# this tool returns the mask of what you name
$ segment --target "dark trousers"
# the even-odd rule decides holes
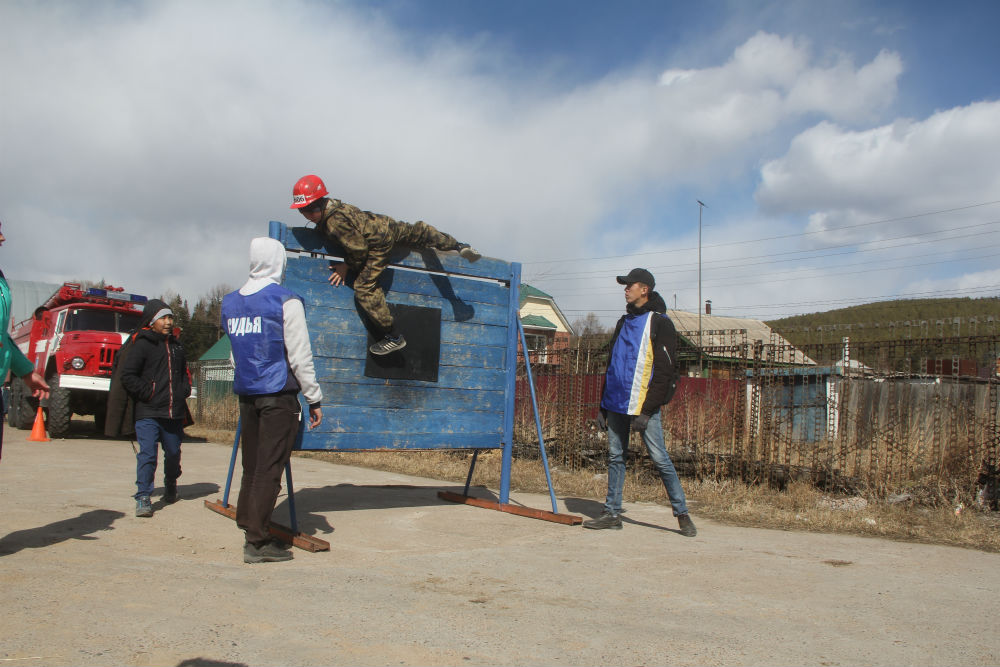
[[[290,457],[300,425],[301,410],[296,393],[287,393],[240,397],[242,460],[243,472],[237,504],[236,520],[238,527],[245,531],[246,542],[258,547],[267,543],[271,538],[268,525],[281,487],[281,475]]]

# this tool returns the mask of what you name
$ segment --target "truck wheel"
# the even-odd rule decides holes
[[[64,437],[69,431],[71,419],[70,400],[70,390],[59,386],[59,376],[53,376],[49,379],[50,391],[46,423],[50,438]]]
[[[8,409],[8,423],[15,428],[26,430],[32,427],[35,416],[37,404],[32,405],[32,399],[25,383],[19,378],[13,378],[10,387],[10,405]]]

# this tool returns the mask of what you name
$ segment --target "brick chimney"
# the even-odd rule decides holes
[[[711,315],[711,300],[706,300],[705,303],[705,314],[707,315]]]

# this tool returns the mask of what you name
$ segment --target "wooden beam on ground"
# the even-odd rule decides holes
[[[269,527],[271,534],[287,543],[310,552],[329,551],[331,546],[328,542],[303,533],[293,533],[291,529],[271,521]],[[207,508],[231,519],[236,520],[235,506],[223,505],[221,500],[211,501],[206,499],[204,503]]]
[[[439,491],[437,495],[441,498],[452,502],[456,502],[518,515],[568,525],[577,525],[582,523],[583,518],[575,515],[558,514],[543,510],[528,508],[476,498],[448,491]]]

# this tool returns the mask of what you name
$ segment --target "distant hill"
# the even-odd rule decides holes
[[[945,336],[993,335],[1000,332],[1000,297],[985,298],[955,298],[899,300],[878,302],[845,308],[773,320],[766,323],[795,345],[820,342],[820,336],[827,342],[839,331],[855,340],[885,340],[893,338],[918,338]],[[822,336],[822,330],[828,331],[830,335]]]

